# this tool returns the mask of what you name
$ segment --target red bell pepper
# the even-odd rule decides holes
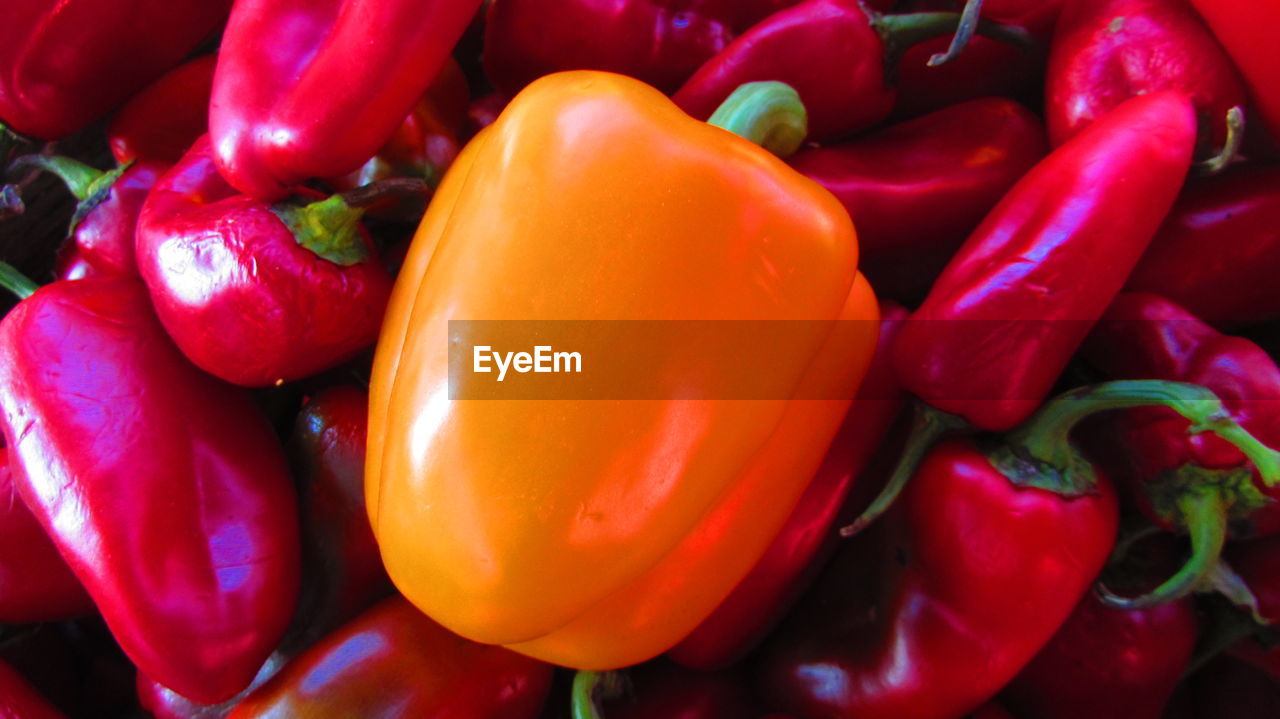
[[[15,161],[16,166],[37,167],[56,174],[65,184],[78,203],[68,231],[68,239],[59,250],[55,275],[60,279],[74,279],[103,276],[137,276],[138,272],[135,257],[135,230],[142,207],[150,191],[168,167],[155,161],[144,160],[106,172],[99,171],[68,157],[29,155]]]
[[[1047,153],[1047,143],[1040,119],[1011,100],[988,98],[956,105],[842,145],[804,150],[787,160],[794,168],[832,192],[855,220],[860,252],[859,266],[880,295],[906,301],[921,298],[966,237],[1013,184]]]
[[[136,252],[139,268],[161,321],[184,353],[200,368],[238,385],[261,386],[297,379],[340,364],[374,341],[390,291],[391,281],[372,250],[372,242],[358,222],[361,212],[337,196],[300,207],[292,204],[271,205],[236,193],[215,170],[213,150],[208,139],[202,139],[156,185],[145,204],[138,224]]]
[[[907,389],[940,409],[957,414],[982,429],[1008,430],[1026,418],[1038,405],[1137,262],[1177,195],[1190,163],[1196,127],[1190,100],[1176,92],[1161,92],[1131,99],[1043,160],[1018,182],[965,242],[900,335],[895,348],[895,368]]]
[[[94,612],[93,603],[61,557],[47,535],[19,497],[8,464],[8,450],[0,441],[0,623],[29,623],[62,619],[85,615]]]
[[[0,122],[19,132],[45,139],[58,139],[85,126],[179,63],[199,42],[214,33],[231,8],[232,0],[16,0],[5,4],[5,21],[0,26]]]
[[[1280,10],[1272,3],[1253,0],[1191,0],[1191,3],[1205,20],[1244,78],[1256,113],[1257,124],[1268,132],[1272,141],[1280,142],[1280,64],[1275,61],[1274,35],[1270,30],[1280,18]]]
[[[431,717],[447,718],[535,719],[548,692],[552,675],[551,666],[499,647],[474,643],[448,632],[398,596],[370,609],[288,664],[275,678],[244,700],[231,715],[234,719],[277,717],[308,717],[312,719],[377,716],[385,719]]]
[[[1264,466],[1259,458],[1243,454],[1239,448],[1212,436],[1189,434],[1187,421],[1167,410],[1153,407],[1130,410],[1116,419],[1110,435],[1125,449],[1129,464],[1122,474],[1144,512],[1163,526],[1186,531],[1191,537],[1193,555],[1186,565],[1166,583],[1138,601],[1114,602],[1136,606],[1179,596],[1199,587],[1213,570],[1226,537],[1263,536],[1280,530],[1280,487],[1273,486],[1280,468]],[[1222,399],[1228,415],[1266,445],[1280,448],[1280,368],[1261,348],[1246,339],[1223,335],[1172,303],[1152,294],[1126,293],[1118,296],[1085,344],[1084,353],[1091,363],[1113,377],[1175,380],[1203,385]]]
[[[1047,77],[1045,112],[1051,143],[1056,147],[1130,97],[1170,89],[1189,95],[1205,128],[1211,128],[1204,140],[1216,147],[1228,143],[1227,111],[1245,105],[1245,88],[1236,69],[1187,0],[1084,0],[1067,4],[1057,24],[1051,47]]]
[[[114,116],[107,130],[108,144],[117,162],[123,165],[136,160],[152,160],[169,166],[178,162],[194,142],[208,131],[208,108],[217,56],[208,54],[190,61],[172,70],[130,99]]]
[[[1127,289],[1159,294],[1181,305],[1197,317],[1222,328],[1280,318],[1280,288],[1273,280],[1280,272],[1280,167],[1239,167],[1218,176],[1200,180],[1184,191],[1128,280]]]
[[[0,417],[18,490],[94,600],[121,646],[140,669],[194,700],[213,702],[229,697],[246,686],[282,636],[295,605],[299,568],[295,499],[281,447],[247,394],[201,373],[182,356],[157,321],[142,282],[128,277],[56,282],[35,292],[0,321]]]
[[[961,16],[953,13],[925,13],[909,15],[881,15],[855,0],[807,0],[762,21],[706,62],[672,97],[689,115],[706,120],[740,84],[756,81],[780,81],[791,85],[798,93],[808,113],[809,137],[819,141],[837,138],[874,125],[891,114],[897,91],[888,81],[887,68],[893,68],[902,49],[925,39],[955,32]],[[982,25],[982,30],[1013,39],[1013,31]]]
[[[667,655],[676,662],[692,669],[706,670],[728,666],[750,651],[769,632],[807,587],[826,558],[834,549],[837,536],[832,526],[861,472],[904,405],[905,394],[894,377],[887,352],[908,311],[892,303],[882,303],[879,344],[862,384],[821,465],[787,521],[753,569],[711,615]]]
[[[399,126],[436,76],[482,0],[326,0],[304,3],[287,0],[238,0],[224,34],[213,84],[209,124],[218,169],[235,189],[258,199],[277,200],[287,197],[293,187],[310,178],[337,177],[357,169],[375,153]]]
[[[56,709],[27,683],[25,679],[4,662],[0,660],[0,717],[7,719],[64,719],[64,715]]]

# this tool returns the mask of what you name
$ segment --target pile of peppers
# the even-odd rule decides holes
[[[0,717],[7,719],[418,719],[1215,719],[1280,713],[1280,170],[1280,70],[1271,36],[1280,2],[1261,0],[10,0],[0,24]]]

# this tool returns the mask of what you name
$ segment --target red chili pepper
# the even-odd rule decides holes
[[[0,623],[32,623],[69,618],[92,613],[95,607],[79,582],[71,572],[44,531],[17,494],[17,489],[8,466],[8,451],[0,441]]]
[[[1184,191],[1128,280],[1127,289],[1160,294],[1180,304],[1195,316],[1222,328],[1280,318],[1280,289],[1273,280],[1280,272],[1280,167],[1241,167],[1191,185]]]
[[[412,719],[420,717],[484,717],[488,719],[533,719],[538,716],[552,677],[551,666],[496,646],[476,644],[448,632],[398,596],[375,606],[288,664],[274,679],[243,701],[231,715],[235,719],[290,716],[317,719],[361,716]]]
[[[1109,434],[1125,448],[1129,463],[1123,474],[1144,512],[1163,526],[1186,531],[1192,539],[1193,556],[1181,570],[1159,588],[1139,600],[1111,603],[1138,606],[1181,596],[1201,585],[1212,571],[1227,535],[1235,537],[1260,536],[1280,531],[1280,487],[1275,487],[1277,467],[1264,467],[1231,444],[1213,436],[1188,434],[1188,421],[1162,408],[1132,409],[1116,420]],[[1174,304],[1155,295],[1128,292],[1116,298],[1082,350],[1091,363],[1113,377],[1175,380],[1203,385],[1222,399],[1227,414],[1266,445],[1280,448],[1280,391],[1280,369],[1264,350],[1244,338],[1223,335]]]
[[[1106,607],[1092,592],[1086,595],[1052,639],[1003,691],[1000,699],[1022,719],[1160,719],[1185,669],[1196,643],[1197,621],[1190,597],[1144,609],[1119,610]],[[1150,566],[1129,580],[1142,589],[1150,588],[1146,580],[1159,575],[1175,554],[1164,541],[1145,548],[1147,553],[1157,552],[1161,556],[1146,559]],[[1154,539],[1169,540],[1168,535],[1159,535]]]
[[[901,334],[895,346],[895,367],[904,385],[921,398],[986,430],[1005,430],[1024,420],[1039,404],[1105,307],[1119,290],[1174,201],[1190,163],[1196,128],[1190,100],[1178,93],[1164,91],[1131,99],[1043,160],[1010,190],[959,250]]]
[[[788,160],[794,168],[832,192],[854,218],[859,237],[860,267],[880,295],[908,301],[922,297],[963,241],[1011,186],[1048,152],[1041,120],[1012,100],[989,98],[956,105],[842,145],[805,150]]]
[[[158,316],[183,352],[202,369],[238,385],[261,386],[300,378],[340,364],[374,341],[390,291],[390,279],[374,254],[368,235],[357,222],[362,210],[350,207],[340,195],[300,207],[289,204],[272,205],[237,194],[216,172],[211,142],[203,138],[155,186],[140,216],[136,248],[139,270],[149,288]]]
[[[27,683],[25,679],[4,662],[0,660],[0,717],[7,719],[64,719],[64,715],[56,709]]]
[[[1177,90],[1190,96],[1203,125],[1211,130],[1205,140],[1222,147],[1228,140],[1227,113],[1233,108],[1245,105],[1245,87],[1227,55],[1186,0],[1087,0],[1067,3],[1054,32],[1047,75],[1045,113],[1051,142],[1056,147],[1130,97],[1165,90]]]
[[[218,168],[232,186],[256,199],[277,200],[288,196],[292,187],[309,178],[341,176],[358,168],[375,153],[400,125],[435,77],[480,4],[480,0],[324,0],[301,5],[283,0],[238,0],[223,38],[213,85],[209,122]]]
[[[141,159],[156,161],[169,166],[178,162],[194,142],[208,131],[208,107],[217,55],[206,55],[190,61],[170,71],[130,99],[114,116],[107,130],[108,143],[115,160],[122,165]]]
[[[18,490],[98,606],[119,643],[140,669],[192,699],[215,703],[245,687],[283,634],[293,611],[298,583],[298,547],[295,500],[281,448],[248,394],[213,379],[193,367],[174,346],[153,314],[144,285],[134,278],[110,278],[56,282],[35,292],[0,321],[0,415]]]
[[[686,667],[703,670],[728,666],[750,651],[775,625],[806,588],[835,547],[836,534],[833,525],[860,474],[904,405],[905,394],[894,377],[887,352],[907,315],[906,309],[891,303],[882,303],[879,343],[868,372],[820,467],[788,520],[753,569],[711,615],[667,655]]]
[[[1205,20],[1244,78],[1261,127],[1269,133],[1272,141],[1280,142],[1280,63],[1276,62],[1273,34],[1270,29],[1280,17],[1280,13],[1272,3],[1253,0],[1191,0],[1191,3]]]
[[[58,139],[85,126],[179,63],[200,41],[211,35],[226,16],[232,0],[16,0],[5,5],[5,22],[0,25],[0,121],[17,131],[45,139]]]
[[[923,13],[911,15],[881,15],[854,0],[810,0],[768,17],[707,61],[672,97],[689,115],[706,120],[738,86],[748,82],[774,80],[790,84],[798,93],[808,113],[809,137],[818,141],[840,137],[871,126],[886,118],[894,106],[897,90],[888,83],[886,68],[894,67],[902,49],[925,39],[954,32],[961,17],[953,13]],[[984,31],[1008,36],[989,26],[983,26]]]

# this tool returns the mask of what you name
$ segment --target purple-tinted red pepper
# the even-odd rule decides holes
[[[206,55],[190,61],[170,71],[130,99],[113,117],[107,129],[108,144],[115,159],[122,165],[137,160],[150,160],[170,165],[177,163],[197,139],[208,132],[208,109],[217,55]]]

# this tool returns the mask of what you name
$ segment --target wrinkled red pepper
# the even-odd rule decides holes
[[[1039,404],[1092,326],[1121,287],[1174,201],[1189,167],[1197,128],[1189,99],[1176,92],[1161,92],[1131,99],[1044,159],[1010,190],[959,250],[901,334],[895,346],[895,367],[904,386],[926,401],[987,430],[1007,430],[1025,419]]]
[[[208,132],[208,109],[217,55],[206,55],[190,61],[170,71],[130,99],[113,117],[107,129],[108,144],[117,162],[123,165],[136,160],[149,160],[171,165],[179,161],[196,139]]]
[[[1145,513],[1163,526],[1188,532],[1194,553],[1187,565],[1152,594],[1144,595],[1144,604],[1156,598],[1174,598],[1197,588],[1212,571],[1226,536],[1238,537],[1263,536],[1280,530],[1280,487],[1268,487],[1263,472],[1235,446],[1211,435],[1188,433],[1188,421],[1167,410],[1153,407],[1129,410],[1113,422],[1111,435],[1124,449],[1129,462],[1122,475]],[[1196,383],[1212,390],[1223,402],[1229,416],[1269,447],[1280,447],[1280,369],[1263,349],[1246,339],[1221,334],[1176,305],[1154,294],[1125,293],[1117,297],[1082,349],[1089,361],[1108,375],[1120,378],[1159,379]]]
[[[859,266],[880,295],[906,301],[921,298],[967,236],[1001,198],[1048,150],[1042,123],[1035,115],[1011,100],[988,98],[956,105],[841,145],[804,150],[787,160],[798,171],[822,185],[840,200],[855,220],[860,252]]]
[[[27,683],[25,679],[4,662],[0,660],[0,717],[7,719],[64,719],[64,715],[56,709],[43,697]]]
[[[4,23],[0,24],[0,121],[18,132],[46,139],[58,139],[85,126],[179,63],[197,44],[215,31],[230,9],[232,0],[16,0],[6,3]]]
[[[340,364],[374,341],[390,291],[390,280],[374,253],[368,234],[357,222],[362,210],[348,206],[340,195],[301,207],[290,204],[271,205],[236,193],[216,171],[211,143],[203,137],[176,166],[159,180],[147,200],[138,223],[136,253],[139,271],[147,284],[158,316],[183,352],[199,367],[228,381],[245,386],[262,386],[297,379]]]
[[[1189,0],[1205,20],[1244,78],[1254,106],[1258,112],[1254,115],[1260,127],[1265,128],[1273,142],[1280,142],[1280,63],[1276,62],[1273,27],[1280,18],[1280,11],[1271,3],[1248,0]]]
[[[290,716],[316,719],[375,716],[387,719],[416,719],[422,717],[484,717],[492,719],[536,719],[553,678],[551,666],[499,647],[474,643],[448,632],[398,596],[373,607],[288,664],[276,677],[243,701],[230,716],[234,719],[247,719]]]
[[[925,13],[910,15],[880,15],[855,0],[808,0],[761,21],[702,65],[672,97],[689,114],[705,121],[740,84],[757,81],[780,81],[791,85],[798,93],[808,113],[809,138],[820,141],[837,138],[871,126],[888,117],[894,105],[897,89],[888,82],[887,67],[894,67],[901,50],[922,40],[954,32],[960,17],[953,13]]]
[[[1184,191],[1128,280],[1127,289],[1159,294],[1178,303],[1199,318],[1222,328],[1280,318],[1280,287],[1273,280],[1280,272],[1280,168],[1245,166],[1196,182]]]
[[[295,499],[281,447],[247,394],[197,371],[172,344],[152,311],[145,287],[135,278],[108,278],[55,282],[25,299],[0,322],[0,417],[20,493],[96,603],[122,648],[143,671],[194,700],[213,702],[227,698],[246,686],[283,634],[294,609],[299,570]]]
[[[1233,64],[1187,0],[1083,0],[1066,4],[1052,40],[1046,84],[1045,114],[1051,142],[1056,147],[1130,97],[1165,90],[1178,90],[1190,96],[1202,123],[1209,129],[1207,140],[1220,147],[1228,140],[1227,111],[1245,104],[1245,87]]]
[[[436,76],[482,0],[326,0],[302,4],[285,0],[238,0],[224,34],[213,84],[209,124],[218,169],[234,188],[257,199],[278,200],[287,197],[293,187],[310,178],[338,177],[357,169],[375,153],[399,126]]]
[[[64,619],[93,613],[94,605],[37,521],[20,498],[8,465],[8,449],[0,441],[0,623],[28,623]]]

